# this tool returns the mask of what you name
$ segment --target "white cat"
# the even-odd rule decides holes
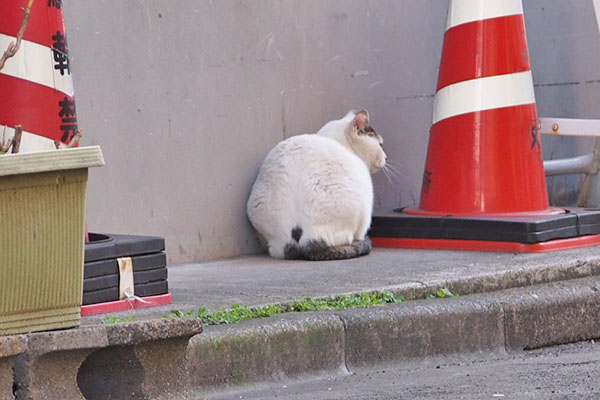
[[[368,254],[371,248],[370,240],[365,236],[370,225],[373,203],[373,188],[370,173],[375,173],[385,166],[386,155],[382,147],[382,138],[370,128],[368,111],[363,110],[358,112],[351,111],[342,119],[328,122],[315,134],[305,134],[291,137],[281,142],[270,151],[260,169],[247,203],[247,213],[252,224],[267,242],[270,255],[276,258],[316,260],[326,260],[350,258]]]

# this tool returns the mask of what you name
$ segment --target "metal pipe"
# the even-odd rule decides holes
[[[592,172],[593,168],[594,153],[590,153],[582,156],[562,159],[544,161],[544,168],[546,176],[551,176],[563,174],[572,174],[583,173],[587,174]]]
[[[539,132],[543,134],[574,136],[593,136],[597,137],[600,136],[600,119],[584,119],[562,118],[539,118],[540,125]]]

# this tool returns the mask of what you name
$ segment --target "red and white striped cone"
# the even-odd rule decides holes
[[[532,76],[529,59],[521,0],[454,0],[450,3],[434,106],[433,118],[419,209],[404,211],[436,215],[491,215],[513,213],[543,214],[557,212],[549,209],[545,177],[544,173]]]
[[[13,57],[9,58],[0,73],[0,86],[2,93],[0,100],[0,138],[6,130],[6,137],[12,137],[15,125],[23,125],[23,133],[20,152],[55,149],[54,140],[69,144],[77,130],[77,117],[74,98],[74,94],[62,8],[62,0],[39,0],[34,2],[19,50]],[[0,51],[4,52],[11,42],[15,42],[22,23],[27,0],[0,0]]]
[[[447,24],[444,40],[419,208],[405,208],[400,215],[374,216],[371,232],[374,245],[389,247],[448,248],[477,250],[544,251],[600,244],[600,212],[587,210],[569,211],[549,207],[532,77],[521,0],[450,0]]]

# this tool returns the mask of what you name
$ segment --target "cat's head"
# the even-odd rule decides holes
[[[383,149],[383,138],[373,130],[369,123],[369,113],[364,109],[359,111],[351,111],[342,119],[344,128],[344,135],[350,147],[366,164],[371,174],[376,173],[385,166],[387,157]]]

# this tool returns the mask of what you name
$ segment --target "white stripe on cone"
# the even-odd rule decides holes
[[[511,15],[523,14],[522,4],[521,0],[451,0],[449,6],[446,30],[458,25],[470,22]]]
[[[494,76],[470,80],[450,85],[441,89],[436,93],[434,101],[433,124],[447,118],[472,112],[535,103],[535,97],[531,70],[518,73]]]
[[[70,74],[66,73],[62,76],[58,70],[54,69],[54,59],[52,49],[48,47],[29,41],[22,40],[20,49],[13,57],[9,58],[0,73],[15,77],[46,86],[50,88],[55,89],[69,96],[73,96],[74,92],[72,78]],[[14,37],[2,34],[0,34],[0,49],[6,49],[10,43],[16,40]]]
[[[45,137],[23,131],[21,139],[19,152],[24,153],[35,152],[49,150],[56,150],[56,145],[55,147],[54,141]],[[14,128],[0,125],[0,137],[6,141],[14,136]],[[8,152],[12,151],[12,147],[10,151]]]

